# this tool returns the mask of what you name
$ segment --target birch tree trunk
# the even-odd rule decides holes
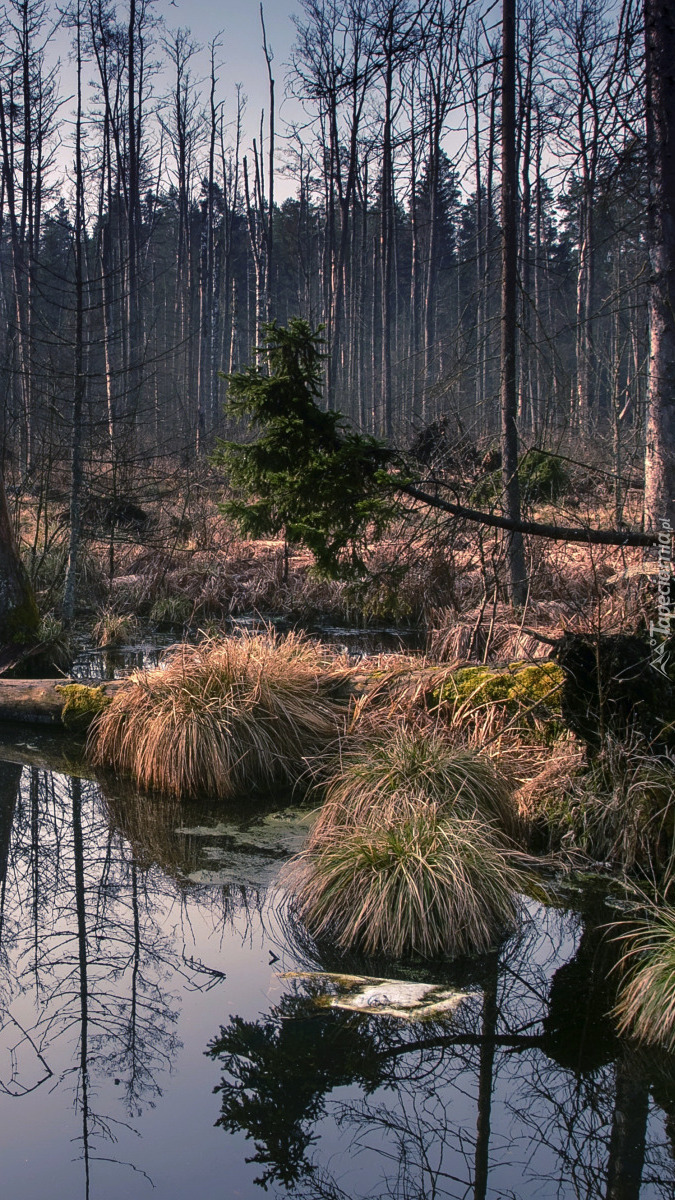
[[[77,107],[75,141],[75,214],[74,247],[76,305],[75,320],[75,338],[73,368],[73,400],[71,458],[71,479],[69,513],[70,519],[70,537],[62,609],[64,620],[72,622],[75,612],[77,567],[81,528],[81,501],[83,481],[82,431],[85,388],[84,361],[84,186],[82,152],[82,24],[79,2],[76,11],[76,39]]]

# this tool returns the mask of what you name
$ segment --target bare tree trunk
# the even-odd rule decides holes
[[[675,524],[675,73],[675,11],[670,0],[645,0],[646,94],[646,127],[649,182],[649,241],[651,272],[649,295],[649,325],[650,329],[648,407],[645,454],[645,522],[651,529],[659,528],[662,520]]]
[[[538,107],[535,140],[535,183],[536,189],[533,274],[534,278],[534,317],[538,335],[542,329],[543,319],[541,290],[542,272],[542,178],[541,169],[543,140],[540,113]],[[534,350],[535,374],[533,388],[531,432],[534,440],[542,436],[541,422],[542,408],[542,349],[539,345],[539,335],[537,338],[537,344]]]
[[[432,141],[429,154],[428,171],[429,193],[428,200],[429,208],[428,231],[426,253],[426,270],[425,293],[423,307],[424,357],[423,377],[424,385],[424,402],[423,415],[427,417],[426,398],[433,382],[433,369],[432,362],[435,334],[436,271],[438,210],[438,175],[440,146],[439,139],[441,134],[436,121],[431,132]]]
[[[204,435],[206,431],[206,415],[213,419],[213,402],[214,382],[212,346],[214,333],[213,327],[215,258],[214,253],[214,211],[215,155],[217,112],[215,101],[216,74],[215,65],[216,39],[210,46],[211,58],[209,108],[210,115],[207,190],[203,220],[201,253],[200,257],[199,324],[200,335],[198,365],[198,415],[196,439],[196,451],[198,455],[203,449]]]
[[[390,25],[387,31],[385,85],[385,102],[381,191],[381,257],[381,359],[379,432],[387,436],[391,433],[392,371],[391,338],[391,318],[394,208],[393,200],[392,125],[393,80],[393,8],[390,15]]]
[[[28,294],[25,239],[25,222],[18,210],[14,176],[15,149],[12,113],[16,103],[11,87],[6,100],[0,80],[0,133],[2,148],[2,162],[10,236],[12,285],[14,301],[14,319],[16,343],[16,371],[22,418],[22,464],[25,472],[31,467],[32,425],[31,381],[28,318]]]
[[[413,414],[417,412],[417,407],[420,396],[419,378],[420,372],[418,359],[420,346],[419,329],[420,307],[420,251],[417,194],[417,157],[415,107],[415,80],[413,75],[410,90],[410,216],[411,238],[411,263],[409,304],[410,308],[409,325],[409,355],[411,367],[409,383]],[[421,414],[424,418],[424,407]]]
[[[474,34],[473,59],[470,79],[471,93],[471,105],[473,112],[474,156],[475,186],[476,190],[475,207],[475,264],[476,280],[475,379],[475,409],[478,413],[483,398],[481,365],[482,359],[483,298],[484,255],[482,187],[481,166],[480,107],[479,36],[477,26]]]
[[[498,998],[499,955],[493,954],[490,966],[489,975],[484,989],[478,1084],[477,1119],[477,1128],[474,1164],[474,1200],[486,1200],[489,1177],[489,1152],[491,1125],[491,1106],[494,1083],[494,1065],[496,1049],[496,1036],[499,1013]]]
[[[223,291],[225,312],[222,324],[222,351],[229,375],[235,370],[236,341],[238,324],[236,280],[232,265],[234,221],[239,199],[239,172],[243,103],[241,88],[237,87],[237,114],[236,118],[233,172],[228,173],[223,134],[223,121],[221,116],[220,129],[220,151],[225,209],[223,219],[222,242],[222,250],[225,260]],[[214,337],[214,359],[216,342]]]
[[[594,414],[592,380],[594,365],[592,311],[594,254],[593,237],[593,195],[590,182],[585,180],[583,196],[580,203],[579,226],[579,254],[577,288],[577,319],[576,342],[577,386],[577,425],[583,438],[589,435]]]
[[[89,1004],[86,905],[86,890],[82,820],[82,786],[80,778],[71,778],[74,874],[79,976],[78,985],[80,1007],[79,1096],[82,1118],[82,1155],[85,1165],[85,1200],[89,1200],[90,1170],[90,1126],[88,1054],[89,1048]]]
[[[84,190],[82,154],[82,67],[81,14],[78,2],[76,17],[77,106],[75,140],[75,218],[74,241],[76,315],[73,372],[73,402],[71,456],[70,521],[69,547],[62,608],[64,619],[72,623],[75,610],[75,586],[81,527],[81,497],[83,480],[82,437],[83,406],[85,389],[84,360]]]
[[[263,40],[263,50],[267,66],[269,93],[269,112],[268,116],[269,134],[268,163],[268,203],[266,243],[267,259],[266,279],[267,291],[266,311],[268,320],[274,316],[274,272],[275,268],[274,251],[274,186],[275,164],[275,83],[272,72],[272,64],[273,56],[267,42],[263,6],[261,1],[260,12]]]
[[[138,126],[136,104],[136,39],[137,35],[136,0],[130,0],[128,36],[128,186],[127,241],[128,264],[127,301],[128,372],[126,406],[129,421],[128,434],[133,440],[139,401],[140,381],[140,332],[139,257],[140,207],[138,149]]]
[[[384,98],[382,128],[380,243],[380,316],[381,320],[379,356],[380,364],[378,431],[389,437],[392,429],[392,355],[394,262],[395,254],[395,224],[396,220],[394,174],[394,122],[396,106],[395,85],[395,73],[407,51],[407,33],[397,22],[404,17],[397,0],[389,0],[383,10],[380,31]]]
[[[517,175],[515,125],[515,59],[516,25],[515,0],[503,0],[501,117],[502,161],[502,266],[500,383],[502,426],[501,436],[503,485],[506,517],[513,522],[520,522],[520,498],[518,472],[518,449],[516,371],[517,305]],[[513,531],[507,539],[507,552],[510,600],[515,607],[523,607],[527,594],[527,580],[522,533]]]
[[[243,160],[244,191],[250,250],[254,268],[255,292],[255,311],[254,346],[259,348],[261,341],[261,329],[265,319],[265,254],[264,213],[260,204],[261,190],[257,146],[254,138],[253,144],[255,172],[254,187],[254,199],[252,203],[249,180],[247,155]]]
[[[536,48],[536,15],[530,10],[525,15],[525,57],[524,74],[519,97],[519,122],[522,140],[520,169],[521,183],[520,243],[521,281],[520,314],[521,323],[519,364],[518,415],[521,427],[527,424],[532,427],[531,347],[533,342],[532,333],[532,314],[531,215],[531,184],[530,173],[532,154],[533,126],[532,117],[535,60]]]
[[[486,170],[486,193],[483,247],[483,286],[481,298],[481,320],[480,324],[482,347],[481,418],[483,425],[486,420],[486,401],[491,385],[490,372],[491,346],[490,332],[493,307],[490,302],[492,293],[491,282],[492,252],[492,229],[495,159],[497,80],[498,64],[495,60],[492,84]],[[490,426],[490,435],[494,432]]]

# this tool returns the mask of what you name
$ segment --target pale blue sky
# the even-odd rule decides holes
[[[225,94],[234,96],[234,84],[241,82],[249,99],[249,107],[258,121],[261,107],[267,108],[268,91],[267,70],[262,48],[259,0],[228,0],[220,5],[205,0],[177,0],[174,6],[167,0],[157,0],[156,11],[162,14],[169,29],[184,26],[190,28],[195,39],[206,46],[217,32],[223,30],[221,57],[220,85]],[[265,0],[264,9],[268,40],[274,54],[273,72],[275,76],[278,107],[283,102],[285,66],[296,35],[291,14],[299,12],[294,0]]]
[[[207,0],[176,0],[177,8],[167,0],[157,0],[157,10],[164,17],[168,29],[184,26],[190,28],[194,39],[206,47],[216,34],[222,30],[218,93],[226,100],[225,115],[233,120],[236,110],[235,84],[241,83],[248,99],[245,120],[246,150],[253,136],[258,136],[261,112],[263,107],[267,118],[269,99],[267,68],[263,52],[259,0],[227,0],[222,4],[211,3]],[[299,113],[297,102],[285,100],[286,67],[296,35],[292,14],[299,11],[295,0],[264,0],[264,10],[268,44],[273,53],[273,73],[275,80],[277,175],[275,179],[275,193],[278,200],[295,193],[296,183],[279,176],[278,170],[283,161],[284,118],[291,120]],[[206,48],[199,59],[204,76],[210,69]]]
[[[206,0],[156,0],[153,11],[164,19],[167,33],[180,27],[188,27],[194,40],[205,48],[191,61],[194,77],[206,79],[209,69],[208,43],[222,31],[218,78],[218,100],[225,100],[225,120],[233,120],[236,113],[236,84],[240,83],[247,98],[243,152],[248,151],[253,136],[257,137],[262,109],[268,110],[268,86],[267,69],[262,47],[259,0],[230,0],[218,5]],[[274,54],[273,73],[275,78],[278,163],[275,184],[276,195],[279,200],[295,192],[295,184],[279,175],[283,162],[284,119],[300,115],[297,102],[285,100],[286,66],[296,34],[291,15],[299,11],[295,0],[265,0],[264,7],[268,43]],[[48,51],[50,60],[61,59],[61,93],[65,98],[74,86],[73,69],[69,62],[69,35],[63,30],[58,30],[50,40]],[[72,126],[73,102],[67,99],[61,110],[61,134],[64,144],[57,158],[59,170],[68,176],[72,155],[68,143]],[[158,96],[170,86],[169,76],[164,80],[156,80],[154,86]],[[128,8],[125,0],[117,5],[120,19],[124,20]],[[95,69],[89,68],[88,78],[95,78]]]

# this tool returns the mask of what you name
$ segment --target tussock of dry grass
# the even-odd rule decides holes
[[[550,762],[521,788],[517,796],[521,811],[545,837],[548,850],[577,849],[594,860],[611,863],[628,872],[638,870],[655,880],[668,881],[675,871],[675,762],[670,755],[652,754],[643,743],[624,743],[607,738],[601,751],[586,769],[584,753],[575,742],[559,743]]]
[[[318,845],[334,828],[346,825],[375,826],[412,817],[421,806],[435,805],[439,812],[451,812],[465,818],[477,816],[512,835],[516,832],[517,818],[510,785],[497,771],[489,758],[452,745],[442,731],[417,726],[381,724],[360,735],[359,729],[345,742],[339,757],[327,771],[322,809],[312,834],[311,845]]]
[[[443,732],[426,727],[382,723],[351,734],[324,776],[324,802],[306,847],[287,869],[286,878],[294,892],[294,910],[314,937],[332,939],[340,949],[390,957],[434,957],[485,950],[505,930],[513,927],[522,879],[515,865],[513,847],[504,831],[513,832],[517,821],[508,783],[499,777],[489,759],[451,745]]]
[[[397,959],[415,957],[431,958],[487,950],[504,931],[514,928],[518,910],[517,892],[522,889],[522,878],[494,827],[476,819],[443,814],[435,804],[422,805],[400,817],[364,826],[336,826],[318,849],[308,848],[289,865],[284,876],[294,891],[294,910],[312,935],[320,940],[328,937],[340,949]]]
[[[561,740],[542,762],[540,753],[537,768],[530,777],[525,780],[516,793],[516,801],[520,814],[525,821],[534,822],[553,804],[562,796],[571,793],[585,762],[585,752],[583,747],[573,740]]]
[[[346,688],[349,672],[325,656],[321,647],[292,634],[284,638],[270,634],[208,639],[195,646],[181,645],[169,652],[162,668],[133,676],[129,687],[119,692],[91,730],[88,750],[94,764],[128,773],[140,788],[188,798],[206,795],[227,797],[239,791],[266,788],[278,783],[295,783],[304,771],[306,757],[323,752],[343,727],[348,707]]]
[[[620,937],[627,949],[621,964],[628,969],[628,978],[623,987],[614,1013],[621,1033],[632,1035],[643,1043],[660,1045],[671,1052],[675,1049],[675,909],[668,907],[654,908],[649,918],[636,922]]]
[[[137,633],[138,623],[134,615],[117,613],[107,608],[101,611],[92,631],[92,639],[95,645],[101,648],[119,646],[129,640]]]

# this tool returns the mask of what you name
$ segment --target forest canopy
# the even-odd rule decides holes
[[[18,472],[37,471],[48,444],[59,457],[69,458],[78,337],[87,359],[82,398],[87,482],[94,483],[100,467],[174,451],[201,453],[221,429],[227,376],[249,362],[267,319],[286,324],[294,315],[325,326],[329,404],[366,432],[405,439],[443,413],[455,435],[487,440],[498,430],[500,233],[499,12],[478,0],[300,1],[292,56],[277,78],[253,146],[247,129],[260,125],[260,114],[247,114],[218,40],[201,49],[187,29],[163,26],[148,0],[127,6],[80,0],[62,18],[74,53],[70,66],[49,67],[44,47],[59,12],[38,0],[11,0],[0,52],[0,122],[3,177],[0,363],[5,454]],[[605,0],[521,4],[518,16],[518,403],[521,434],[527,446],[593,433],[621,477],[629,477],[641,453],[647,372],[646,170],[641,15],[635,6],[617,6]],[[278,108],[285,90],[305,114],[302,123],[284,127]]]

